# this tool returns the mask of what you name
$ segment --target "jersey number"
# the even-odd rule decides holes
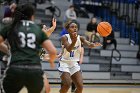
[[[74,51],[71,51],[70,53],[70,57],[74,57]]]
[[[19,46],[24,47],[27,45],[27,47],[35,49],[33,48],[36,48],[36,43],[35,45],[36,37],[34,33],[28,33],[26,36],[23,32],[19,32],[19,34],[18,34],[20,38],[21,44],[21,45]]]

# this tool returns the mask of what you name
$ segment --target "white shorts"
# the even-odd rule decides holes
[[[72,75],[77,72],[80,71],[80,67],[77,61],[71,62],[67,62],[59,61],[59,63],[58,70],[63,73],[63,72],[67,72],[71,74],[69,75]]]

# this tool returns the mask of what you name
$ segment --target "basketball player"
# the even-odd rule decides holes
[[[65,34],[61,39],[62,45],[64,45],[64,49],[61,51],[63,51],[62,56],[60,60],[58,70],[59,70],[61,74],[62,86],[60,90],[60,93],[67,93],[67,92],[71,85],[71,79],[74,84],[75,84],[76,88],[75,93],[82,93],[83,87],[83,82],[81,73],[79,64],[77,63],[80,59],[81,48],[81,44],[88,46],[89,48],[98,47],[96,46],[101,46],[101,44],[99,43],[91,43],[88,41],[83,37],[79,35],[77,35],[77,32],[78,28],[76,23],[72,21],[71,21],[67,23],[65,27],[67,30],[69,34]]]
[[[80,61],[78,61],[79,64],[82,64],[83,61],[83,56],[84,56],[84,48],[83,48],[83,44],[81,48],[81,53],[80,53]],[[63,29],[60,35],[61,37],[64,35],[69,33],[67,31],[65,27],[65,24]],[[72,84],[71,84],[71,93],[73,93],[75,91],[76,88],[73,82],[72,82]],[[60,53],[59,54],[58,57],[60,58],[62,56],[62,52]],[[77,31],[79,31],[79,26],[78,23],[76,21],[75,22],[77,25],[78,26],[78,30]],[[69,22],[69,21],[73,21],[73,20],[69,20],[65,23],[67,25],[67,22]],[[63,50],[64,46],[62,45],[62,50]],[[61,85],[61,86],[63,86]],[[61,83],[62,84],[62,83]]]
[[[48,51],[50,59],[49,60],[51,67],[54,67],[54,61],[56,57],[56,49],[52,43],[41,29],[33,22],[34,20],[34,11],[35,13],[33,6],[26,4],[25,5],[19,6],[16,9],[14,13],[13,20],[12,24],[6,27],[0,31],[0,44],[6,39],[8,40],[11,47],[11,53],[12,55],[10,64],[8,70],[6,71],[6,75],[3,81],[3,88],[5,92],[6,93],[18,93],[23,87],[24,86],[27,88],[28,92],[29,93],[40,93],[42,90],[44,85],[43,80],[43,72],[41,69],[41,65],[40,61],[39,52],[40,45]]]
[[[55,30],[56,26],[56,19],[53,18],[52,21],[52,26],[53,27],[49,28],[45,25],[42,26],[42,31],[45,32],[45,33],[49,38],[54,30]],[[50,93],[50,87],[49,82],[46,75],[44,75],[45,91],[47,91],[44,93]],[[48,61],[50,59],[48,54],[44,54],[43,59],[41,60]]]

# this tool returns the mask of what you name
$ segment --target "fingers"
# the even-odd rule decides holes
[[[55,22],[56,24],[56,19],[54,17],[52,20],[53,25]]]
[[[94,45],[96,46],[94,47],[101,46],[103,45],[100,43],[95,43]]]
[[[51,20],[54,22],[56,22],[56,19],[54,18]]]
[[[55,29],[56,26],[56,19],[54,17],[52,20],[52,24]]]

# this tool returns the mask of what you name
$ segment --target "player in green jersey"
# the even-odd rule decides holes
[[[1,43],[6,39],[7,39],[11,47],[11,59],[9,67],[7,71],[6,70],[6,75],[3,81],[3,88],[5,92],[6,93],[18,93],[23,87],[24,86],[27,88],[28,92],[29,93],[40,93],[42,90],[44,85],[43,80],[43,72],[41,69],[40,57],[39,56],[40,45],[48,51],[50,59],[49,60],[51,67],[54,67],[54,61],[56,57],[57,51],[56,53],[56,49],[52,43],[41,29],[39,26],[38,26],[33,22],[34,18],[34,9],[31,5],[25,4],[27,5],[18,6],[15,11],[12,24],[6,27],[0,31],[0,43]]]

